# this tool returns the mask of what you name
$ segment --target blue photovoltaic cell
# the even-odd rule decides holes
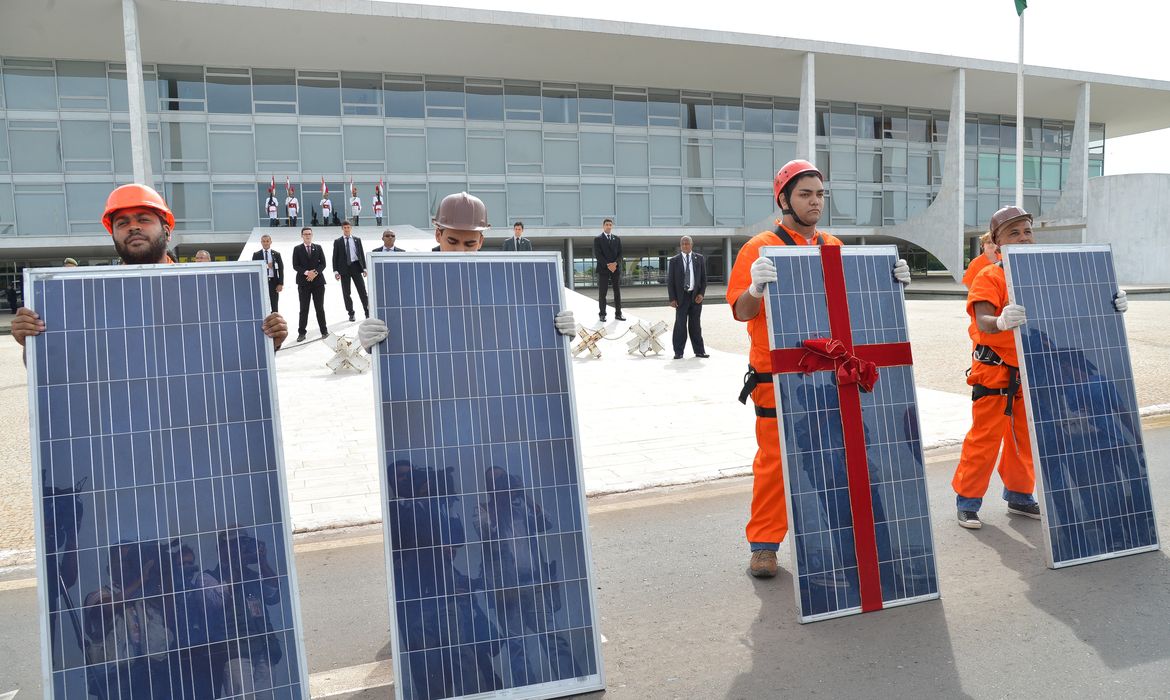
[[[800,620],[804,622],[862,612],[837,384],[831,370],[805,375],[797,372],[774,375],[789,518],[789,537],[794,554],[795,584]],[[883,607],[938,597],[938,587],[912,366],[879,367],[879,380],[871,393],[860,393],[874,522],[863,524],[875,530]],[[768,287],[766,301],[772,349],[801,347],[803,340],[831,336],[819,248],[778,246],[761,249],[776,264],[778,281]],[[909,342],[902,287],[891,276],[897,253],[891,246],[843,247],[842,259],[854,345]]]
[[[603,687],[574,414],[567,341],[554,330],[553,319],[561,304],[559,255],[424,253],[373,254],[371,277],[377,317],[386,321],[390,334],[375,352],[375,372],[385,472],[383,495],[398,698],[427,700],[506,691],[508,698],[554,697]]]
[[[1026,308],[1027,323],[1016,331],[1024,387],[1050,567],[1059,567],[1155,549],[1159,546],[1123,314],[1114,309],[1112,299],[1118,288],[1109,246],[1005,246],[1004,264],[1011,300]]]
[[[208,266],[89,267],[71,271],[26,270],[26,301],[45,321],[46,331],[28,342],[35,493],[39,494],[37,542],[46,696],[60,699],[261,697],[299,699],[307,695],[280,467],[269,342],[260,332],[267,295],[259,263],[224,263]]]

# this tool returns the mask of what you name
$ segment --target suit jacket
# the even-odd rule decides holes
[[[344,235],[334,240],[332,260],[332,265],[335,272],[340,273],[348,273],[350,262]],[[356,255],[356,261],[364,272],[366,268],[366,261],[361,239],[356,236],[351,236],[354,243]]]
[[[685,298],[686,291],[685,266],[681,252],[668,260],[668,273],[667,277],[669,298],[673,303]],[[694,296],[705,295],[707,283],[705,271],[705,258],[700,254],[692,251],[691,258],[691,263],[694,281]]]
[[[605,234],[600,234],[594,239],[593,246],[594,254],[599,271],[604,269],[610,263],[618,263],[618,272],[621,271],[623,261],[622,258],[622,243],[620,237],[614,236],[612,241],[608,240]]]
[[[531,251],[533,250],[531,241],[525,237],[521,237],[518,241],[514,235],[508,238],[504,243],[502,247],[504,251]]]
[[[323,286],[326,282],[323,273],[327,267],[322,247],[314,242],[311,247],[311,253],[306,252],[304,243],[296,245],[293,254],[293,268],[298,272],[296,280],[298,285]],[[311,282],[306,279],[305,274],[309,270],[316,270],[319,275]]]
[[[277,285],[283,285],[284,281],[284,269],[281,254],[275,250],[270,249],[273,263],[273,279]],[[264,250],[262,249],[254,252],[252,259],[262,261],[264,260]]]
[[[404,249],[395,246],[389,249],[384,246],[381,246],[369,252],[405,252]]]

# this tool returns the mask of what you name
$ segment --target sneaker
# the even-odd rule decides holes
[[[979,529],[983,526],[976,511],[962,510],[958,510],[957,515],[958,522],[961,527],[968,529]]]
[[[1007,513],[1012,514],[1019,515],[1037,520],[1041,520],[1040,509],[1038,503],[1022,504],[1015,504],[1009,503],[1007,506]]]
[[[302,342],[306,339],[306,334],[304,333],[299,333],[296,339],[296,342]]]
[[[748,573],[752,576],[758,578],[769,578],[774,577],[777,573],[777,563],[776,552],[769,550],[757,550],[752,553]]]

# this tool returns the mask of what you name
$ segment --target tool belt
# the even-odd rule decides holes
[[[752,393],[758,384],[773,383],[773,378],[771,374],[758,372],[749,365],[748,371],[744,377],[743,387],[737,400],[746,405],[747,399]],[[758,417],[765,418],[777,418],[777,413],[776,408],[755,406],[755,412]]]

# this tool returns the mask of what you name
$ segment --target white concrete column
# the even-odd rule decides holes
[[[122,0],[122,8],[130,125],[131,157],[134,181],[154,187],[145,102],[145,95],[136,6],[135,0]]]
[[[808,160],[816,165],[816,135],[815,54],[809,52],[804,55],[801,83],[801,92],[798,116],[798,128],[796,150],[796,158]]]
[[[1083,224],[1087,217],[1089,128],[1090,112],[1090,83],[1082,83],[1077,99],[1076,112],[1071,145],[1069,174],[1060,198],[1048,211],[1043,212],[1042,221],[1047,224],[1061,224],[1068,225]]]

